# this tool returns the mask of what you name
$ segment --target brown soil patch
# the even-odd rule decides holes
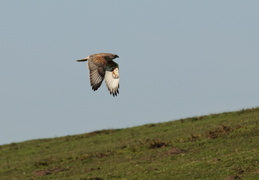
[[[225,180],[233,180],[240,179],[240,177],[236,175],[232,176],[230,176],[224,179]]]
[[[231,127],[223,126],[223,125],[219,127],[214,130],[210,131],[208,131],[207,135],[208,139],[214,139],[218,137],[223,134],[226,134],[233,130]]]
[[[49,175],[54,173],[63,172],[61,171],[65,171],[68,169],[62,168],[54,168],[52,169],[47,169],[34,171],[33,174],[40,177],[43,176]]]
[[[149,146],[149,148],[153,149],[165,147],[169,145],[169,143],[167,142],[162,141],[162,140],[157,139],[152,141],[151,141],[148,146]]]
[[[178,148],[171,148],[168,152],[167,150],[167,155],[175,155],[183,153],[187,152],[186,151]]]

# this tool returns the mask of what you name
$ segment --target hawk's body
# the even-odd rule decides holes
[[[119,94],[119,65],[112,60],[119,57],[119,56],[115,54],[107,53],[100,53],[98,54],[93,54],[83,59],[79,60],[76,60],[79,62],[88,61],[88,67],[90,74],[90,81],[92,88],[94,91],[98,89],[101,85],[104,78],[108,89],[113,96],[117,96],[117,94]]]

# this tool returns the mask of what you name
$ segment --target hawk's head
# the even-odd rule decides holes
[[[119,56],[115,54],[109,54],[109,57],[112,59],[119,58]]]

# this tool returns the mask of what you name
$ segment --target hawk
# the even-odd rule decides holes
[[[94,54],[90,55],[85,58],[76,61],[81,62],[88,61],[88,67],[90,75],[90,82],[93,90],[96,91],[101,85],[103,80],[105,79],[106,85],[111,95],[116,96],[119,94],[119,65],[112,60],[119,57],[119,56],[115,54],[109,53],[97,53],[99,54]]]

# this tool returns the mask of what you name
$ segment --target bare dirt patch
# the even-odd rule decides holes
[[[153,141],[149,142],[149,146],[148,144],[149,148],[153,149],[165,147],[169,145],[169,143],[161,140],[159,139],[154,139],[156,140],[151,140]]]
[[[33,174],[40,177],[43,176],[49,175],[54,173],[58,173],[63,171],[67,171],[67,169],[63,168],[54,168],[52,169],[46,169],[34,171]]]
[[[185,153],[186,151],[182,149],[176,148],[171,148],[171,149],[167,151],[167,155],[175,155]]]
[[[224,180],[233,180],[240,179],[240,177],[236,175],[232,176],[230,176],[225,178]]]
[[[221,135],[226,134],[234,130],[230,127],[226,126],[224,126],[222,125],[215,129],[207,132],[207,138],[210,139],[214,139],[220,136]]]

